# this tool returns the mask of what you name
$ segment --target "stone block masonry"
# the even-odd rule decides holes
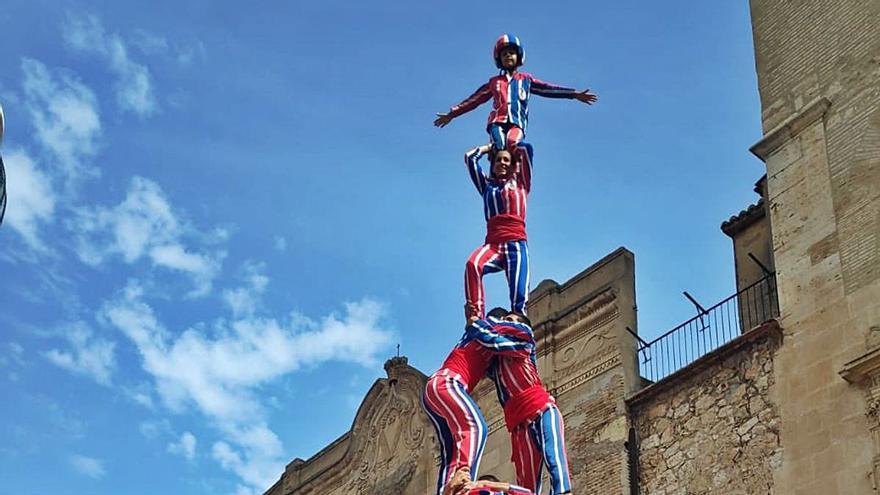
[[[774,494],[773,473],[782,463],[782,449],[779,439],[779,417],[777,408],[771,398],[774,385],[774,359],[781,333],[776,322],[770,322],[705,356],[688,367],[645,389],[628,400],[638,445],[638,480],[640,493],[644,495],[693,495],[717,493],[734,494]]]

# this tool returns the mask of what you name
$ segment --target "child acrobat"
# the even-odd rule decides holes
[[[539,80],[528,73],[516,70],[526,61],[523,46],[516,36],[506,34],[499,37],[494,45],[493,56],[496,65],[501,72],[479,88],[470,96],[444,113],[438,113],[433,125],[442,128],[455,118],[474,109],[492,98],[493,106],[488,118],[487,131],[496,150],[506,149],[513,151],[516,145],[524,138],[528,122],[528,101],[531,93],[550,98],[567,99],[575,99],[589,105],[597,101],[597,96],[587,89],[580,91]]]
[[[484,244],[473,251],[468,258],[465,267],[465,317],[470,322],[483,317],[485,306],[482,276],[489,273],[504,271],[508,281],[511,310],[525,316],[530,282],[529,258],[525,223],[527,200],[531,185],[533,150],[530,144],[522,141],[512,153],[505,149],[495,151],[490,144],[468,151],[465,158],[471,180],[483,199],[484,214],[487,224],[487,231]],[[487,153],[490,157],[490,173],[486,176],[479,163],[480,158]]]

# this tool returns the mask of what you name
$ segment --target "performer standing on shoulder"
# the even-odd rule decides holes
[[[484,215],[487,222],[487,232],[484,244],[472,252],[465,265],[465,316],[469,322],[483,317],[485,305],[482,277],[486,274],[503,270],[508,280],[511,310],[525,316],[530,282],[529,259],[525,221],[528,195],[530,191],[533,157],[533,151],[530,144],[523,142],[512,153],[507,150],[495,150],[489,145],[473,149],[464,156],[471,179],[483,199]],[[486,176],[479,164],[480,158],[487,154],[491,157],[490,174]]]

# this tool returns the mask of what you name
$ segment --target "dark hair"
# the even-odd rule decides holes
[[[496,307],[488,312],[487,317],[497,318],[499,319],[504,317],[509,314],[508,310],[501,307]]]
[[[500,480],[496,477],[490,474],[486,474],[481,476],[478,478],[478,481],[483,481],[500,482]]]
[[[523,320],[522,323],[523,323],[530,327],[532,326],[530,319],[525,315],[517,312],[510,312],[515,315],[519,318]]]

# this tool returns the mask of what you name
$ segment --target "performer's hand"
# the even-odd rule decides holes
[[[479,147],[478,149],[481,154],[486,154],[490,152],[492,150],[493,146],[492,144],[487,144]]]
[[[596,102],[598,99],[597,95],[590,93],[589,89],[586,89],[583,91],[575,94],[575,99],[589,105]]]
[[[442,495],[457,495],[468,492],[462,492],[462,488],[466,485],[471,483],[471,478],[470,469],[467,467],[458,468],[447,484]]]
[[[480,482],[474,481],[470,481],[462,485],[460,489],[454,495],[466,495],[472,490],[476,488],[481,488]]]
[[[484,489],[497,492],[508,493],[510,490],[510,484],[503,482],[495,482],[486,480],[474,482],[473,488]]]
[[[446,126],[450,122],[452,121],[453,117],[448,113],[436,113],[437,117],[434,121],[434,125],[441,128]]]

